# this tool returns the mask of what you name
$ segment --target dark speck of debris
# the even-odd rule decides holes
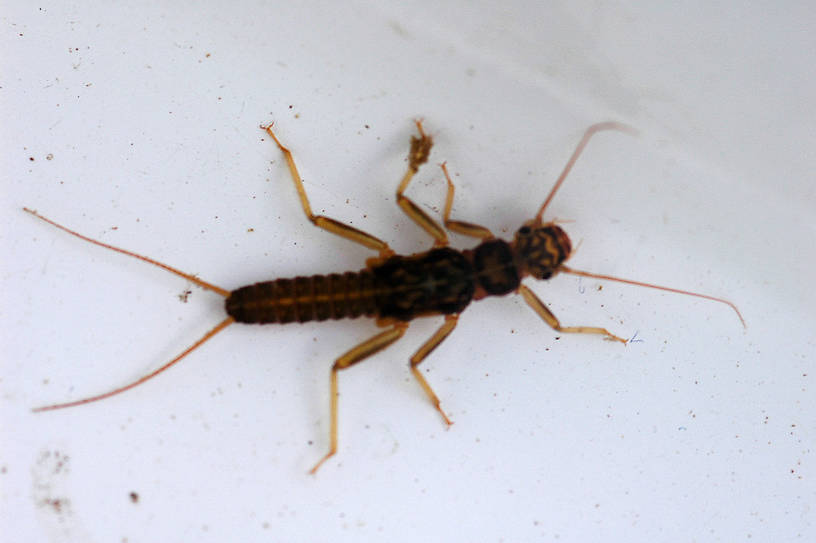
[[[32,155],[30,158],[29,156],[29,161],[33,161],[31,162],[35,161],[35,159]]]
[[[129,496],[132,503],[138,503],[139,499],[139,494],[135,492],[130,492]]]

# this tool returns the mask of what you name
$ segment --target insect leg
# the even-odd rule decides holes
[[[425,133],[422,127],[421,121],[417,120],[416,125],[419,132],[419,137],[412,136],[410,149],[408,157],[409,166],[400,183],[396,192],[397,204],[413,221],[435,239],[435,246],[446,246],[448,242],[447,235],[440,225],[408,198],[403,195],[411,180],[418,170],[419,166],[427,162],[433,143],[432,138]]]
[[[446,178],[448,187],[443,215],[445,227],[449,230],[460,234],[485,240],[494,238],[495,237],[489,229],[469,222],[449,220],[452,207],[455,189],[449,174],[445,162],[440,165]]]
[[[283,145],[274,133],[271,125],[261,126],[272,138],[284,155],[303,209],[308,219],[315,225],[323,229],[374,250],[379,251],[381,257],[386,257],[394,254],[387,243],[370,234],[331,218],[313,214],[303,183],[290,150]]]
[[[555,316],[537,296],[528,288],[524,285],[520,285],[518,290],[522,295],[526,303],[551,327],[555,330],[566,333],[583,333],[598,334],[606,336],[606,339],[619,341],[626,345],[627,340],[613,334],[603,328],[597,327],[578,326],[574,327],[562,327],[559,321]]]
[[[446,315],[444,323],[428,341],[420,347],[410,360],[410,367],[411,371],[435,407],[442,416],[447,425],[453,424],[441,408],[440,401],[424,377],[418,369],[419,364],[450,334],[457,325],[458,315],[453,315]]]
[[[316,473],[320,466],[336,453],[338,440],[338,390],[337,373],[341,370],[345,369],[387,347],[403,336],[408,327],[408,323],[397,323],[389,330],[379,333],[353,348],[338,358],[332,367],[330,381],[331,422],[330,431],[330,450],[310,471],[311,475]]]

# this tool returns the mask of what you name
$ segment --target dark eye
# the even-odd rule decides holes
[[[522,226],[519,230],[519,234],[525,236],[530,234],[531,232],[531,228],[528,226]]]

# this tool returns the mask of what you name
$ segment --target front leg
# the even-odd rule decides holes
[[[559,321],[555,316],[533,292],[524,285],[520,285],[518,289],[527,304],[550,326],[555,330],[566,333],[584,333],[604,335],[606,339],[620,342],[626,344],[627,340],[613,334],[604,328],[596,327],[579,326],[575,327],[562,327]]]
[[[492,239],[495,237],[490,230],[482,226],[473,223],[461,221],[450,220],[450,216],[452,207],[455,189],[447,169],[445,162],[440,165],[446,178],[448,189],[447,191],[443,217],[445,226],[447,229],[460,234],[485,240]]]

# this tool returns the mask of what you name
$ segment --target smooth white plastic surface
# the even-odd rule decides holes
[[[0,76],[2,155],[2,381],[0,385],[0,531],[15,541],[566,541],[814,540],[814,465],[814,242],[814,12],[808,3],[752,8],[695,4],[645,6],[641,3],[433,2],[234,2],[51,6],[17,2],[5,8]],[[328,449],[328,374],[333,358],[377,331],[369,320],[263,328],[233,325],[169,372],[117,398],[64,411],[32,414],[30,407],[102,393],[160,366],[223,318],[222,300],[160,270],[76,240],[20,211],[26,205],[86,235],[151,256],[228,289],[264,279],[361,268],[372,252],[312,227],[304,217],[280,153],[257,126],[271,122],[295,154],[314,210],[371,232],[405,253],[426,249],[430,239],[400,212],[393,199],[416,118],[423,118],[437,145],[408,194],[433,216],[441,211],[446,186],[436,163],[447,161],[457,186],[453,217],[483,224],[505,238],[535,213],[587,125],[614,119],[638,128],[639,138],[609,131],[594,138],[546,215],[561,220],[577,248],[572,267],[713,294],[738,303],[748,328],[724,305],[626,285],[561,276],[547,283],[528,282],[565,325],[598,325],[635,340],[626,347],[588,336],[555,333],[516,296],[469,306],[452,336],[422,365],[454,424],[448,431],[407,370],[407,360],[441,320],[418,320],[399,344],[340,375],[340,451],[313,477],[306,472]],[[474,243],[453,235],[457,248]]]

